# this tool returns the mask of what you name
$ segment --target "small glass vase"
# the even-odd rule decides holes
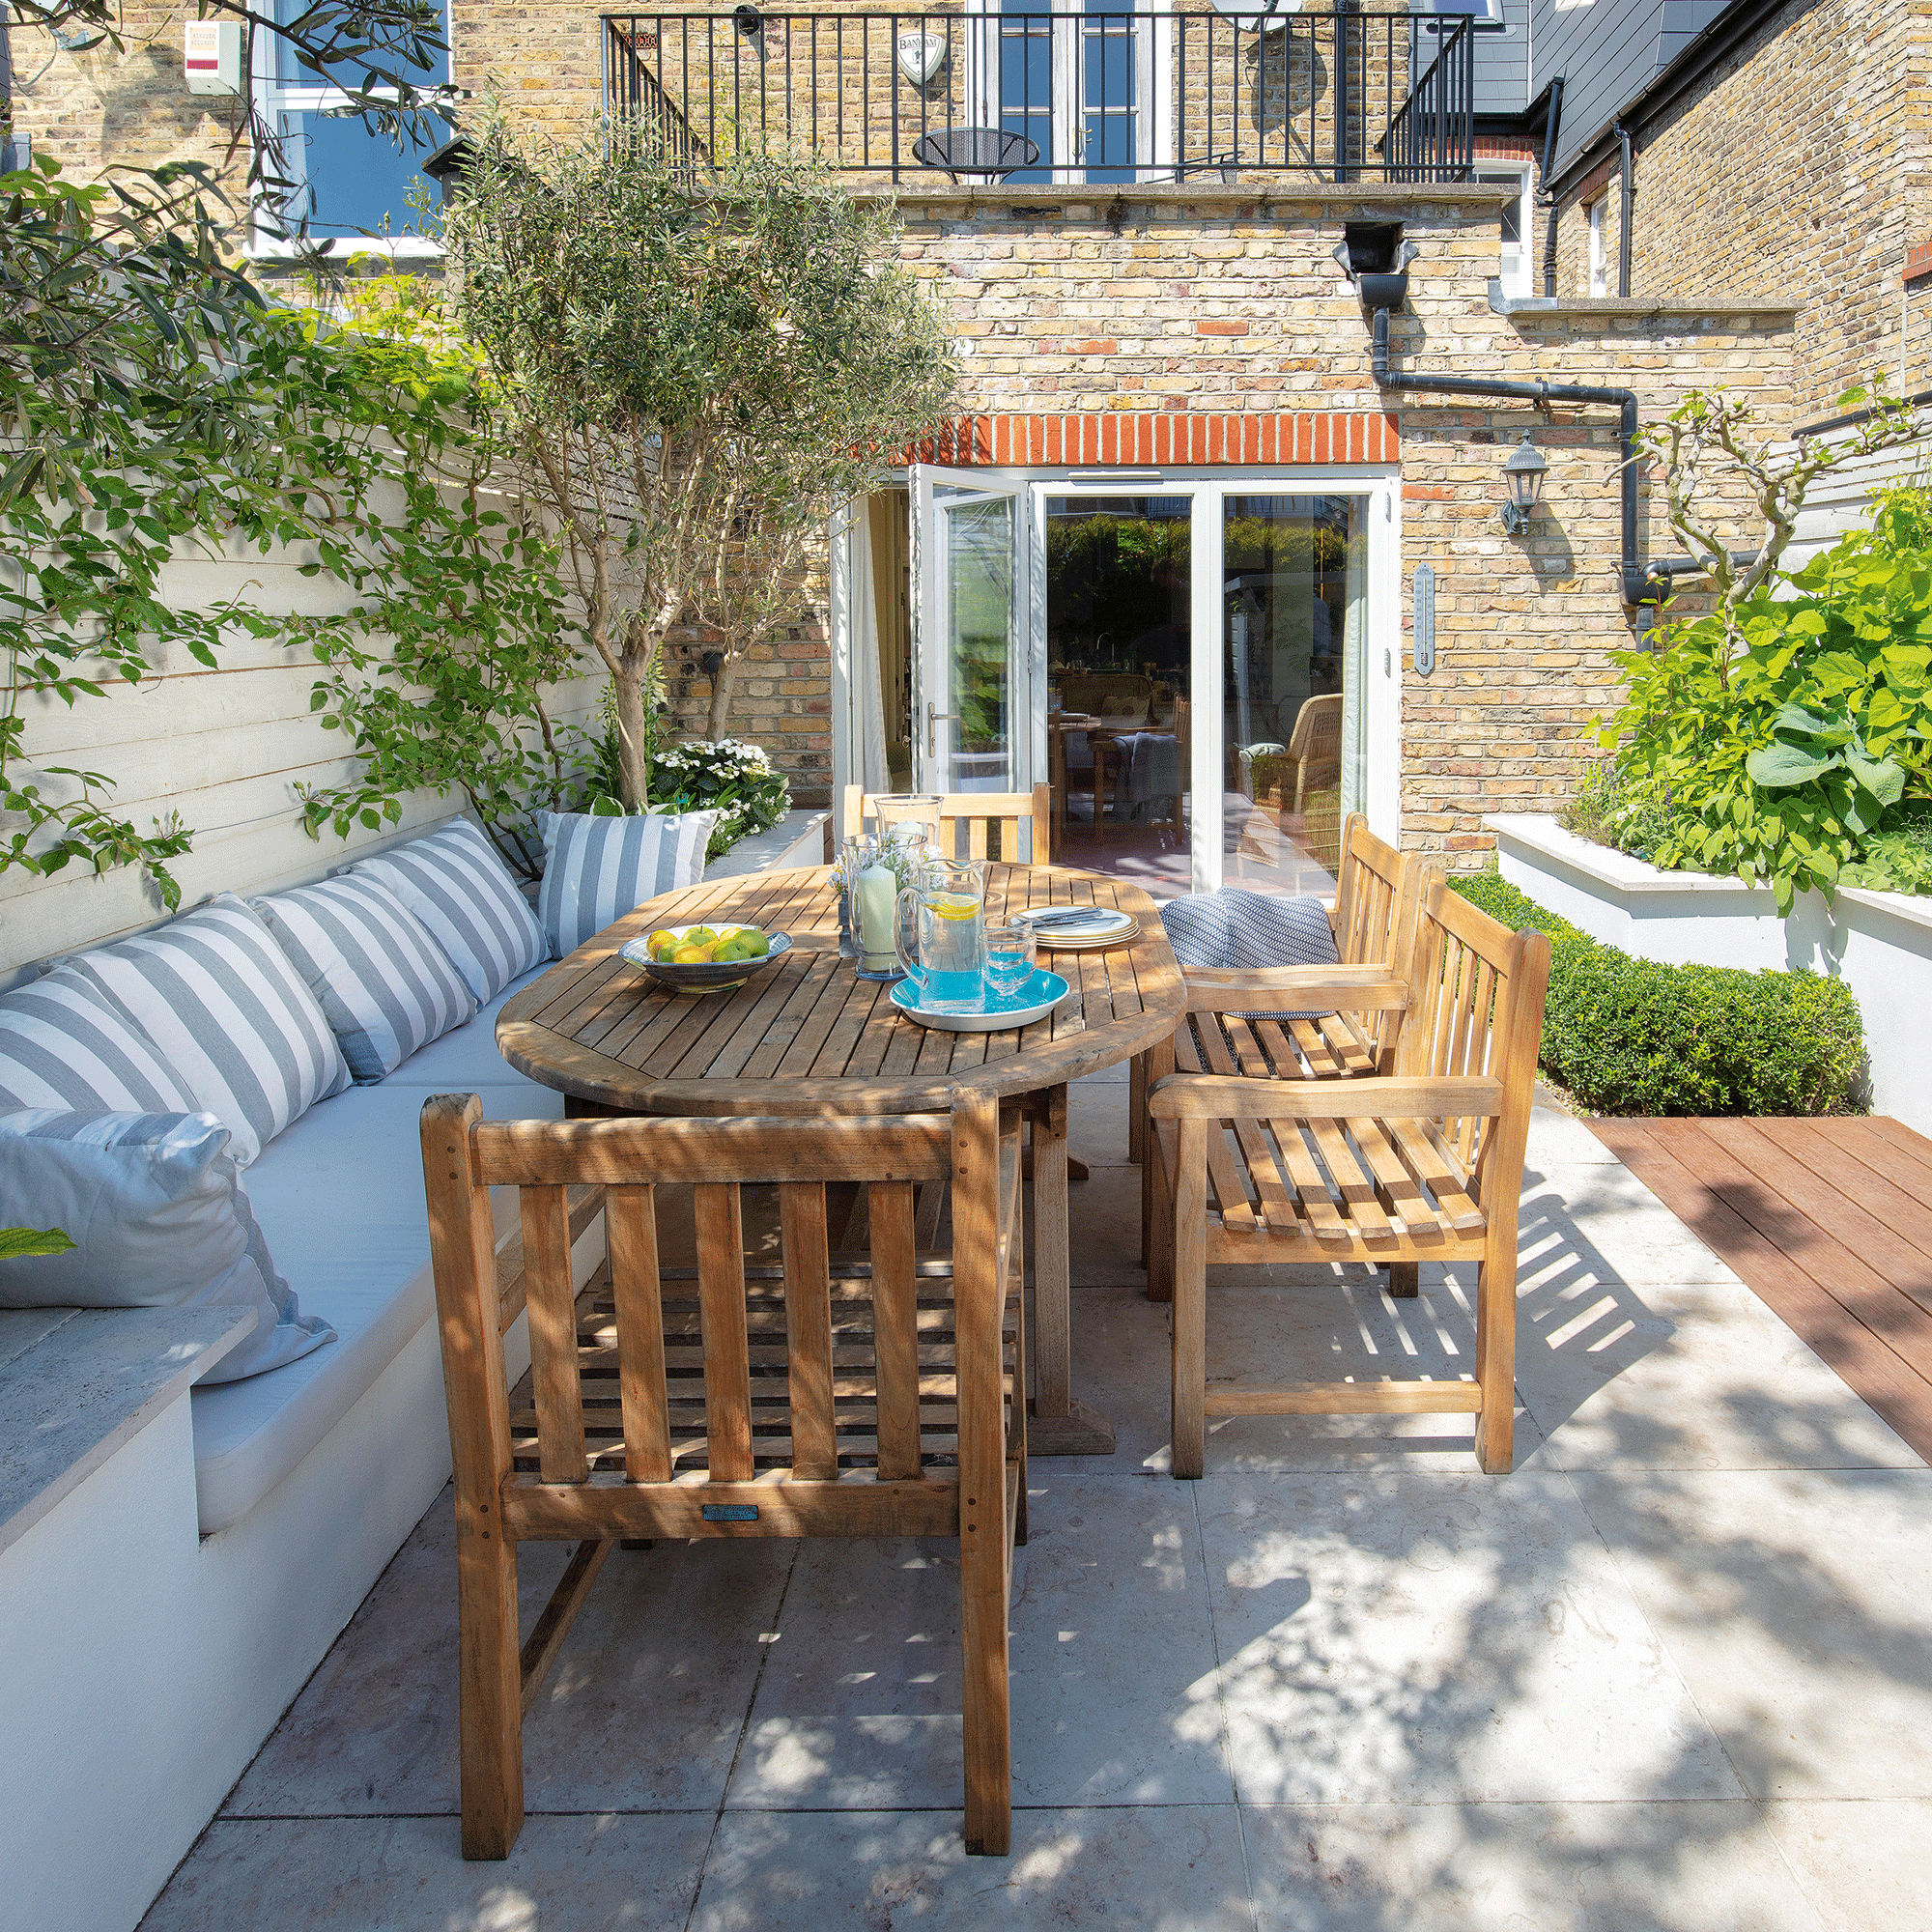
[[[866,834],[846,840],[842,862],[850,903],[849,920],[859,979],[891,982],[904,977],[897,959],[896,930],[897,901],[903,861],[882,841]]]

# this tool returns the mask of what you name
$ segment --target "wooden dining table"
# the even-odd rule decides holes
[[[496,1033],[504,1059],[527,1076],[565,1094],[571,1114],[752,1115],[872,1115],[949,1111],[960,1092],[1021,1099],[1031,1113],[1034,1184],[1034,1397],[1028,1445],[1033,1455],[1112,1453],[1114,1431],[1105,1415],[1072,1398],[1068,1231],[1068,1083],[1128,1059],[1171,1037],[1184,1010],[1184,984],[1152,899],[1122,880],[1059,866],[987,865],[987,915],[1049,904],[1101,904],[1135,915],[1142,930],[1131,942],[1102,951],[1043,952],[1041,962],[1068,979],[1072,995],[1049,1017],[1024,1028],[971,1034],[920,1026],[890,1003],[890,984],[858,979],[855,960],[839,957],[837,896],[826,867],[705,882],[648,901],[596,935],[502,1007]],[[674,993],[617,955],[625,941],[662,926],[698,923],[753,924],[790,935],[791,951],[732,992]]]

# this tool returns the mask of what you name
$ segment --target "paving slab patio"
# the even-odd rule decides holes
[[[529,1819],[510,1861],[466,1865],[457,1854],[452,1540],[447,1493],[422,1521],[148,1916],[148,1932],[592,1932],[592,1928],[1093,1927],[1312,1932],[1516,1926],[1538,1932],[1920,1932],[1932,1797],[1932,1471],[1577,1121],[1538,1109],[1524,1201],[1516,1474],[1478,1475],[1466,1417],[1227,1418],[1210,1435],[1204,1481],[1177,1486],[1167,1474],[1167,1315],[1140,1292],[1137,1171],[1124,1165],[1124,1080],[1086,1082],[1073,1097],[1074,1143],[1094,1171],[1073,1192],[1076,1393],[1116,1420],[1116,1456],[1036,1463],[1013,1604],[1014,1844],[1008,1861],[966,1859],[960,1845],[956,1569],[943,1545],[715,1543],[615,1554],[526,1723]],[[1266,1356],[1281,1374],[1461,1374],[1474,1346],[1470,1281],[1435,1268],[1418,1302],[1393,1303],[1364,1275],[1312,1268],[1213,1284],[1210,1362],[1223,1373]],[[526,1560],[526,1617],[533,1617],[562,1552]]]

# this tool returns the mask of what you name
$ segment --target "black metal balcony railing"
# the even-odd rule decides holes
[[[1296,175],[1338,181],[1459,182],[1473,174],[1474,33],[1467,22],[1403,12],[1314,11],[1235,20],[1213,12],[869,13],[768,14],[746,4],[733,13],[605,15],[605,102],[608,116],[695,165],[748,150],[810,153],[837,171],[898,183],[941,168],[963,180],[1065,185],[1178,181],[1193,176]]]

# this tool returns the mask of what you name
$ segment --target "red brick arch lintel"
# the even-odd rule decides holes
[[[1384,412],[1084,412],[1066,414],[976,414],[957,418],[934,437],[908,450],[908,460],[952,466],[1242,466],[1395,463],[1401,459],[1397,418]]]

